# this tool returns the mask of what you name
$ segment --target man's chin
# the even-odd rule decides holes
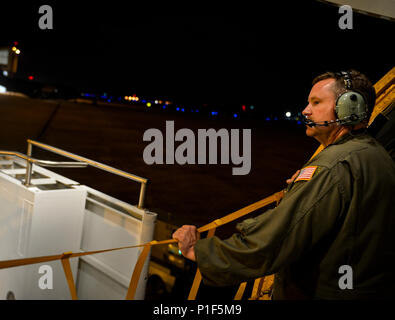
[[[314,128],[307,126],[306,127],[306,135],[310,137],[314,136],[314,132],[315,132]]]

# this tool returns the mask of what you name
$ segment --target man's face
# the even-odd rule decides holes
[[[312,88],[309,95],[308,100],[308,104],[304,110],[303,110],[302,114],[307,117],[314,122],[317,122],[321,124],[325,121],[336,120],[336,118],[334,110],[336,101],[335,96],[333,89],[333,86],[335,82],[335,79],[326,79],[316,83]],[[310,136],[315,138],[322,143],[324,139],[327,139],[332,131],[338,126],[333,124],[328,126],[316,126],[312,127],[306,126],[306,135]]]

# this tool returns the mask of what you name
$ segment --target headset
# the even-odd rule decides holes
[[[305,117],[303,122],[310,127],[319,126],[328,126],[333,123],[340,125],[355,125],[363,121],[367,117],[368,111],[367,107],[367,103],[365,99],[362,94],[352,89],[352,82],[351,75],[349,71],[341,71],[334,74],[340,78],[344,78],[344,86],[346,91],[338,96],[336,102],[335,110],[336,120],[324,121],[320,122],[315,122]]]

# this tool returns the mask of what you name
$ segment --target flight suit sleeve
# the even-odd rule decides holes
[[[276,208],[269,210],[254,218],[247,219],[237,225],[238,232],[225,240],[214,237],[199,240],[195,246],[195,256],[205,284],[213,286],[223,286],[232,285],[274,273],[296,260],[329,232],[336,223],[347,204],[344,187],[342,180],[345,176],[350,174],[346,167],[341,164],[330,169],[323,167],[308,181],[299,181],[294,184]]]

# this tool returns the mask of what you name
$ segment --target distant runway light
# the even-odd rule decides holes
[[[253,104],[252,106],[251,104],[250,109],[253,110],[254,108]]]
[[[20,54],[20,50],[18,49],[17,48],[15,52],[18,56]]]
[[[8,76],[8,72],[4,70],[3,72],[3,76]]]
[[[239,116],[235,113],[234,115],[233,113],[233,117],[236,118]]]
[[[286,114],[286,117],[289,117],[287,118],[291,117],[291,112],[286,112],[285,116]]]
[[[267,116],[266,121],[270,121],[271,120],[269,116],[268,118]]]
[[[1,85],[0,86],[0,93],[5,93],[6,91],[6,87],[5,87]]]
[[[147,107],[151,107],[152,104],[149,102],[145,105],[147,105]]]
[[[177,106],[176,111],[179,111],[181,109],[178,107]]]

